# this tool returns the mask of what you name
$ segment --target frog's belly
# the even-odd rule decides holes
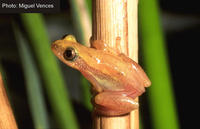
[[[96,77],[95,79],[97,82],[99,86],[102,86],[100,87],[104,89],[103,90],[115,91],[119,91],[123,90],[123,89],[119,82],[116,81],[112,79],[113,80],[109,79]]]
[[[101,89],[105,91],[105,90],[108,91],[123,91],[123,89],[124,89],[119,80],[115,80],[107,75],[104,75],[100,74],[102,75],[91,73],[93,72],[88,72],[83,74],[93,85],[97,87],[97,89]]]

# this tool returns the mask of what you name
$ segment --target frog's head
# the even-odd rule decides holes
[[[63,38],[63,39],[55,41],[51,46],[51,48],[55,55],[63,62],[68,65],[72,67],[72,68],[79,69],[79,68],[82,63],[82,59],[80,55],[84,55],[80,53],[84,53],[82,52],[86,50],[86,47],[78,43],[77,42],[74,36],[70,35],[68,35]]]

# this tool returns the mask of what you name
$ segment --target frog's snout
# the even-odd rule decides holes
[[[52,43],[51,48],[53,51],[57,49],[58,49],[59,46],[55,43]]]
[[[60,55],[61,51],[62,53],[62,48],[60,44],[58,43],[60,42],[54,42],[51,46],[51,48],[53,52],[56,56]]]

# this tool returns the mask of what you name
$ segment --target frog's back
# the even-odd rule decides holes
[[[149,86],[150,84],[150,82],[148,78],[140,66],[135,62],[129,58],[121,54],[119,55],[115,55],[111,53],[108,53],[96,50],[92,57],[95,61],[96,60],[95,66],[91,66],[91,68],[94,68],[96,72],[93,72],[94,75],[95,73],[96,79],[99,81],[95,81],[102,87],[103,87],[103,90],[114,90],[118,91],[123,90],[134,90],[138,92],[143,93],[144,91],[144,87]]]

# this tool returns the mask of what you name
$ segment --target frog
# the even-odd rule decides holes
[[[100,40],[91,40],[91,46],[87,47],[77,42],[75,37],[72,35],[68,35],[52,43],[51,48],[53,52],[62,62],[71,67],[81,72],[84,77],[92,84],[92,88],[93,94],[92,102],[94,106],[94,112],[95,112],[101,115],[110,116],[117,116],[124,115],[129,113],[133,110],[138,109],[139,105],[138,101],[134,100],[145,92],[145,88],[150,86],[151,82],[147,75],[139,64],[124,54],[108,46],[104,41]]]

